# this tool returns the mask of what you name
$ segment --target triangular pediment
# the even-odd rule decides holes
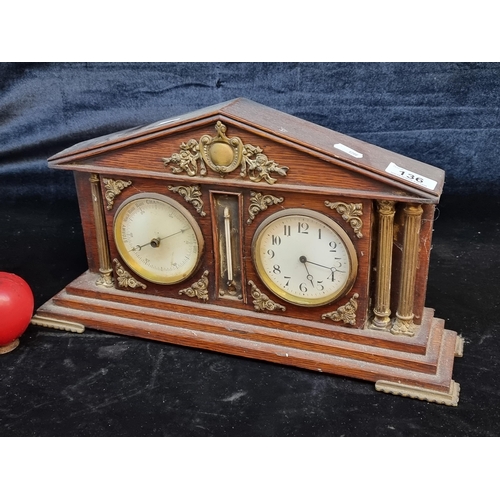
[[[64,150],[49,159],[49,167],[110,173],[116,171],[125,176],[128,169],[134,169],[134,175],[158,177],[175,174],[196,177],[200,172],[193,173],[196,161],[202,163],[195,168],[202,169],[210,158],[203,162],[202,140],[215,142],[224,136],[234,144],[233,155],[242,155],[234,171],[229,172],[206,169],[205,176],[213,176],[222,182],[277,182],[280,186],[301,185],[306,189],[335,189],[359,194],[370,192],[374,198],[387,197],[414,198],[424,202],[437,203],[444,184],[444,171],[440,169],[248,100],[240,98],[144,126],[126,130],[83,142]],[[192,171],[175,170],[175,155],[186,154],[188,141],[193,141],[195,149],[191,153]],[[248,169],[253,169],[254,174],[260,167],[258,161],[266,161],[273,165],[271,180],[263,178],[258,180],[249,176]],[[241,143],[243,150],[239,152],[236,145]]]

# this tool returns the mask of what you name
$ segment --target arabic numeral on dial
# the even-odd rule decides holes
[[[331,241],[329,244],[330,250],[330,252],[336,252],[337,247],[337,243],[335,241]]]
[[[287,287],[288,287],[290,282],[291,277],[289,276],[284,276],[284,278],[288,281],[283,285]]]
[[[298,233],[301,234],[308,234],[309,224],[305,222],[299,222],[298,225]]]
[[[299,286],[299,290],[304,293],[306,293],[308,290],[306,285],[304,284],[306,283],[301,283]]]
[[[317,289],[318,291],[322,291],[324,290],[324,286],[322,285],[322,281],[318,281],[316,284]]]
[[[269,259],[273,259],[275,255],[275,253],[272,249],[268,249],[266,253],[267,253],[267,255],[271,258]]]
[[[290,236],[291,234],[291,226],[289,225],[284,225],[284,235],[286,236]]]
[[[280,274],[281,272],[280,266],[278,265],[274,265],[273,268],[273,273],[276,274]]]
[[[280,236],[278,236],[272,235],[272,245],[280,246],[279,245],[281,244],[281,240]]]

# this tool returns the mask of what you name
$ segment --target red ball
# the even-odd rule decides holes
[[[30,286],[20,277],[14,274],[4,272],[0,272],[0,347],[9,344],[22,335],[28,327],[34,311],[34,297]]]

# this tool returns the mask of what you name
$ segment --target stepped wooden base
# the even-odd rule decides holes
[[[278,317],[249,310],[248,312],[202,303],[157,297],[153,298],[138,293],[95,286],[96,275],[86,272],[38,310],[33,322],[38,325],[75,331],[75,324],[89,328],[252,358],[376,382],[376,390],[454,406],[458,403],[459,385],[452,380],[453,359],[463,347],[463,342],[455,332],[445,329],[443,320],[434,317],[433,310],[426,308],[422,323],[413,337],[397,336],[385,331],[346,328],[330,323],[318,323],[296,320],[288,322]]]

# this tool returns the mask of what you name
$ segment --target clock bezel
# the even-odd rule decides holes
[[[266,287],[275,295],[288,303],[299,306],[306,307],[318,307],[330,304],[346,295],[353,287],[357,277],[358,269],[358,259],[355,247],[352,241],[345,230],[335,220],[320,212],[315,210],[299,208],[288,208],[280,211],[269,216],[260,223],[255,232],[252,239],[251,250],[252,261],[257,274]],[[347,279],[343,287],[320,298],[300,298],[288,292],[274,282],[265,271],[258,250],[262,235],[267,227],[278,219],[284,218],[290,216],[306,216],[315,219],[329,227],[332,231],[336,233],[344,245],[346,249],[349,260],[349,271]]]
[[[163,194],[152,192],[143,192],[131,196],[124,200],[117,209],[113,219],[113,236],[117,251],[125,264],[136,274],[142,278],[153,284],[169,286],[183,282],[194,274],[198,268],[202,258],[205,244],[203,234],[198,223],[188,210],[175,200]],[[171,279],[159,278],[155,273],[140,265],[134,260],[129,257],[130,253],[126,250],[126,246],[122,241],[120,229],[122,220],[126,207],[140,199],[154,199],[170,205],[173,209],[179,212],[187,221],[194,233],[198,244],[198,249],[196,257],[196,261],[187,273],[184,272]]]

